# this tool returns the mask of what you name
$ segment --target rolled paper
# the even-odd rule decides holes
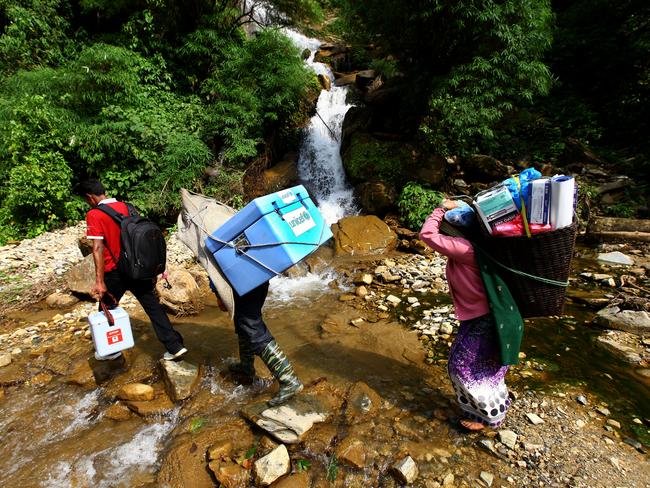
[[[560,175],[552,178],[551,183],[551,212],[550,219],[553,229],[560,229],[571,225],[573,221],[575,185],[575,179],[570,176]]]

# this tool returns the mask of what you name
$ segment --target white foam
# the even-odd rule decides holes
[[[279,276],[270,280],[270,289],[269,302],[272,304],[281,304],[298,299],[303,298],[311,300],[329,291],[328,283],[336,277],[332,272],[322,274],[310,273],[300,277],[292,277]]]

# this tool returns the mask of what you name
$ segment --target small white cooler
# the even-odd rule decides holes
[[[95,349],[98,355],[103,356],[107,356],[132,347],[134,346],[134,342],[128,314],[123,308],[118,307],[107,312],[112,316],[113,325],[110,324],[105,312],[101,311],[90,314],[88,318],[91,333]]]

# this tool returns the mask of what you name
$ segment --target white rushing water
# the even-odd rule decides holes
[[[300,50],[309,49],[311,55],[304,61],[314,72],[328,77],[331,81],[331,89],[321,91],[317,104],[317,113],[312,117],[301,145],[298,166],[299,177],[315,200],[327,224],[335,223],[345,216],[358,214],[359,210],[354,201],[354,192],[347,180],[340,153],[342,126],[345,115],[351,106],[346,102],[347,94],[347,87],[334,86],[334,74],[328,66],[314,61],[315,55],[321,44],[318,39],[310,38],[289,29],[282,30]]]

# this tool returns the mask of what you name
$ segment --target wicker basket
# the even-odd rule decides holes
[[[478,244],[497,261],[503,265],[535,276],[561,282],[568,280],[578,224],[574,222],[571,226],[553,231],[537,234],[529,238],[525,236],[484,238]],[[500,275],[507,284],[512,295],[518,305],[522,318],[532,317],[562,315],[567,287],[550,284],[513,273],[497,266]]]

